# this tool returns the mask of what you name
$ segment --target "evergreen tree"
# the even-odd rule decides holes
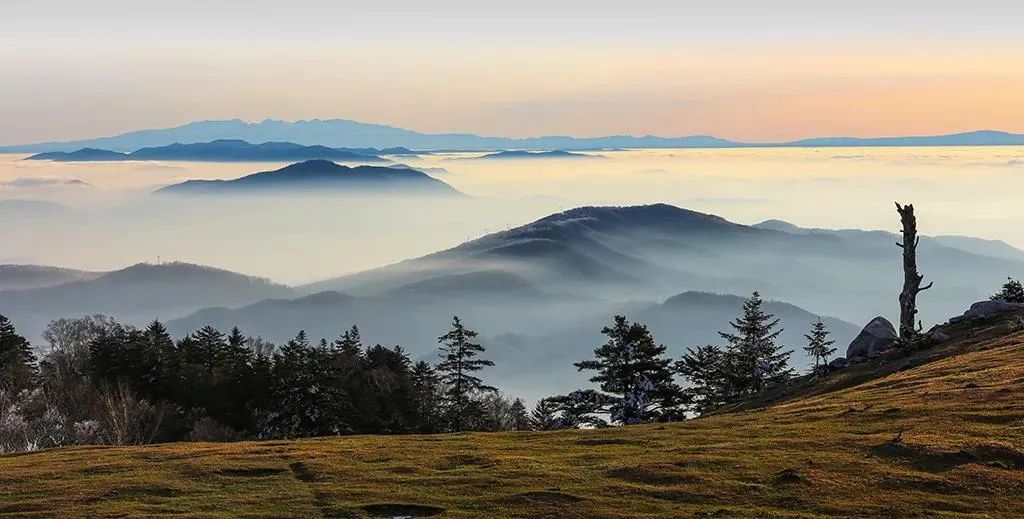
[[[991,300],[1000,300],[1012,303],[1024,304],[1024,284],[1017,280],[1011,277],[1007,277],[1007,282],[1003,284],[999,292],[991,296]]]
[[[675,365],[676,372],[688,381],[689,385],[684,391],[685,398],[688,402],[692,411],[701,414],[711,411],[726,402],[728,398],[732,396],[729,384],[729,355],[718,346],[700,346],[685,353]]]
[[[441,394],[440,381],[433,367],[428,362],[420,361],[413,366],[411,374],[412,398],[415,411],[415,430],[420,433],[432,433],[439,432],[442,395]]]
[[[496,389],[483,383],[481,379],[472,374],[495,364],[491,361],[476,358],[477,355],[485,351],[484,347],[474,341],[478,333],[465,327],[456,315],[452,322],[452,330],[438,338],[442,361],[437,367],[441,382],[446,386],[445,397],[449,424],[453,431],[460,431],[480,413],[479,404],[473,398],[475,394],[484,391],[495,391]]]
[[[154,320],[149,324],[144,332],[145,338],[146,356],[153,361],[151,368],[144,376],[143,381],[147,386],[146,394],[161,398],[173,398],[178,392],[180,385],[181,364],[175,343],[163,324],[158,320]]]
[[[836,342],[828,338],[830,333],[824,323],[819,319],[812,325],[811,334],[804,334],[808,341],[808,345],[804,349],[815,361],[815,367],[828,362],[828,358],[836,352],[836,348],[830,347]]]
[[[207,325],[190,335],[187,341],[180,345],[186,362],[204,367],[208,373],[213,373],[220,363],[227,346],[224,334],[212,326]]]
[[[28,340],[17,334],[14,324],[6,317],[0,314],[0,390],[18,391],[29,387],[34,381],[36,374],[35,356]]]
[[[681,389],[675,384],[670,366],[671,360],[663,356],[666,350],[665,346],[656,344],[647,327],[638,323],[631,323],[623,316],[615,316],[613,326],[601,330],[609,339],[604,345],[594,350],[596,359],[574,363],[578,370],[593,370],[599,372],[589,380],[599,384],[606,397],[607,405],[601,403],[602,409],[594,411],[607,411],[611,416],[612,421],[623,424],[634,424],[660,420],[667,420],[680,417]]]
[[[730,323],[735,333],[720,332],[720,336],[727,341],[727,373],[732,388],[730,392],[742,395],[761,392],[769,383],[784,381],[792,375],[792,370],[787,366],[791,351],[782,351],[782,347],[774,343],[783,329],[775,329],[779,321],[762,309],[763,301],[756,290],[744,303],[742,316]]]
[[[521,431],[531,430],[530,419],[525,404],[521,398],[515,398],[511,404],[509,409],[510,419],[510,423],[512,430]]]
[[[557,404],[552,399],[546,398],[541,398],[535,405],[529,417],[531,429],[538,431],[552,430],[558,428],[558,417],[557,419],[558,408]]]

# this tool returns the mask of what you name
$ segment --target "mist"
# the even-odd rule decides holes
[[[5,210],[0,262],[46,264],[105,271],[144,261],[190,261],[297,284],[368,269],[450,247],[471,238],[524,223],[559,210],[582,205],[628,205],[661,202],[719,215],[742,224],[777,218],[806,227],[896,229],[891,203],[896,199],[915,202],[925,234],[962,234],[1024,244],[1023,212],[1014,194],[1024,187],[1024,149],[1017,147],[976,148],[710,149],[594,152],[604,159],[470,160],[479,154],[437,154],[393,159],[425,170],[469,196],[462,200],[293,195],[165,200],[149,195],[156,188],[190,179],[228,179],[283,167],[283,163],[203,163],[187,162],[57,163],[21,160],[23,155],[0,155],[0,200],[32,200],[59,203],[68,210],[34,211],[22,217]]]

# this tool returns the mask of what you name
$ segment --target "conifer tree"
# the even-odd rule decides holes
[[[472,398],[475,394],[484,391],[496,391],[493,387],[484,384],[482,380],[472,374],[482,369],[495,365],[492,361],[475,358],[486,349],[474,341],[479,333],[465,327],[456,315],[450,331],[438,338],[442,361],[437,367],[441,382],[446,386],[445,395],[448,420],[453,431],[462,431],[480,411],[478,403]]]
[[[153,364],[149,372],[144,375],[143,381],[150,389],[146,392],[161,398],[169,398],[178,392],[180,382],[181,366],[177,349],[173,340],[166,328],[159,320],[154,320],[147,327],[144,333],[146,342],[147,357],[153,359]]]
[[[552,430],[558,428],[558,417],[557,419],[558,408],[557,404],[551,399],[547,398],[541,398],[535,405],[530,415],[530,425],[531,429],[541,431]]]
[[[520,431],[531,430],[530,421],[525,404],[521,398],[515,398],[511,404],[509,409],[510,419],[510,424],[513,431]]]
[[[598,383],[607,403],[593,412],[609,412],[612,421],[623,424],[633,424],[679,417],[682,394],[680,388],[675,384],[670,366],[672,360],[663,356],[666,350],[665,346],[656,344],[647,327],[638,323],[631,323],[623,316],[615,316],[613,325],[601,330],[609,339],[604,345],[594,350],[595,359],[574,363],[578,370],[593,370],[599,372],[589,380]]]
[[[32,383],[36,374],[35,357],[30,342],[18,334],[13,324],[7,317],[0,315],[0,389],[17,391],[29,387]]]
[[[775,343],[783,329],[776,329],[779,320],[762,310],[763,301],[756,290],[744,303],[742,316],[730,323],[735,333],[720,332],[720,336],[728,343],[726,350],[728,355],[726,376],[730,379],[731,393],[742,394],[757,393],[765,389],[768,384],[787,380],[792,374],[792,370],[787,366],[791,351],[782,351],[782,347]]]
[[[732,396],[731,392],[729,372],[729,357],[721,347],[712,345],[700,346],[685,353],[675,365],[676,372],[688,381],[689,385],[684,391],[685,397],[689,404],[692,411],[701,414],[711,411],[723,404]]]
[[[415,411],[415,428],[418,432],[428,434],[438,432],[440,424],[441,400],[442,396],[439,379],[433,367],[425,361],[419,361],[412,367],[411,376],[412,398]]]
[[[836,348],[831,347],[836,342],[828,338],[830,333],[825,325],[819,318],[812,326],[811,333],[805,335],[808,341],[808,345],[804,349],[815,361],[815,367],[828,362],[828,358],[836,352]]]
[[[1008,276],[1007,282],[1002,285],[1001,290],[992,295],[990,299],[995,300],[1000,300],[1012,303],[1024,304],[1024,285],[1020,281]]]

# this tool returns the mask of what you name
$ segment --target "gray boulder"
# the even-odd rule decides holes
[[[1024,305],[1017,303],[1013,303],[1001,300],[987,300],[974,303],[962,316],[969,319],[977,319],[1000,313],[1024,309]]]
[[[833,370],[843,369],[848,366],[849,362],[843,357],[838,358],[834,359],[828,363],[828,367]]]
[[[846,353],[846,358],[851,359],[858,357],[866,357],[870,354],[875,354],[890,348],[898,341],[898,335],[892,323],[883,317],[880,316],[875,318],[866,325],[860,333],[850,344]]]

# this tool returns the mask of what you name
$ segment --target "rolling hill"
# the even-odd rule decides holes
[[[81,447],[0,457],[5,491],[0,494],[0,511],[12,515],[117,517],[203,513],[210,516],[532,518],[747,517],[1017,517],[1024,492],[1024,416],[1019,403],[1024,394],[1024,333],[1008,331],[1019,315],[1007,314],[987,320],[943,326],[951,341],[895,359],[881,359],[837,372],[822,381],[804,380],[742,407],[684,422],[593,430],[393,436],[361,436],[222,444],[184,443],[139,447]]]
[[[793,227],[745,226],[714,216],[663,204],[625,207],[583,207],[555,214],[522,226],[469,241],[451,249],[366,272],[319,282],[303,288],[310,291],[336,290],[357,295],[373,295],[426,278],[484,270],[502,270],[518,276],[549,293],[566,293],[621,302],[640,299],[660,300],[685,291],[705,291],[743,295],[757,289],[769,299],[777,299],[852,322],[862,323],[890,309],[895,286],[900,286],[899,253],[892,234],[874,231],[810,231]],[[919,262],[923,273],[937,283],[921,304],[922,319],[934,322],[986,296],[1010,276],[1024,275],[1024,262],[1007,257],[1005,250],[996,257],[960,249],[936,240],[922,239]]]
[[[61,162],[84,161],[138,161],[151,160],[174,161],[238,162],[291,162],[318,159],[325,160],[370,163],[383,163],[391,161],[378,156],[378,150],[370,149],[353,150],[315,145],[308,146],[286,142],[269,142],[254,144],[238,139],[221,139],[208,142],[187,144],[175,143],[164,146],[143,148],[127,153],[87,148],[72,152],[49,152],[36,154],[24,160],[47,160]]]
[[[35,265],[0,264],[0,291],[22,289],[45,288],[69,283],[94,279],[102,275],[102,273],[56,267]]]
[[[17,322],[27,336],[36,338],[48,321],[64,317],[74,317],[99,313],[114,316],[128,323],[140,325],[155,318],[165,319],[190,313],[210,305],[241,305],[272,297],[281,297],[293,294],[292,289],[263,279],[243,275],[224,270],[185,263],[167,263],[163,264],[139,264],[79,281],[38,288],[0,291],[0,312]]]
[[[598,155],[586,154],[571,152],[563,150],[543,151],[507,150],[481,156],[462,159],[458,160],[523,160],[546,159],[602,159],[606,157]]]
[[[347,167],[325,160],[309,160],[290,165],[277,170],[261,172],[230,180],[190,180],[158,189],[157,194],[217,194],[294,191],[309,191],[340,190],[358,192],[380,192],[417,194],[456,195],[461,194],[447,184],[415,169],[368,166]]]

